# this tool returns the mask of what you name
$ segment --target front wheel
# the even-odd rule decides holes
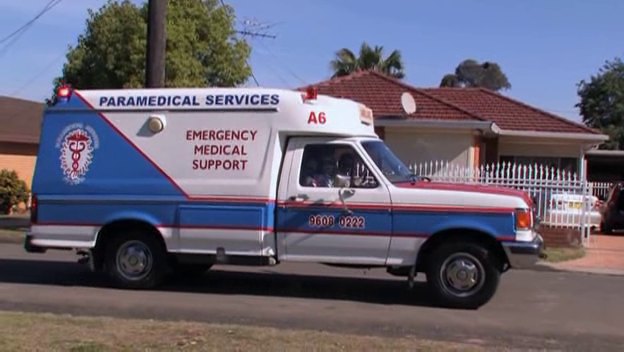
[[[427,267],[427,283],[435,298],[441,305],[449,307],[469,309],[476,309],[489,301],[496,292],[500,279],[501,274],[497,260],[489,250],[480,245],[473,243],[453,243],[441,245],[432,252]]]

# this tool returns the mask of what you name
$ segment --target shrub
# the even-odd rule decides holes
[[[26,203],[29,198],[29,191],[26,183],[22,180],[20,180],[16,172],[4,169],[0,170],[0,212],[5,214],[10,212],[13,207],[23,202]]]

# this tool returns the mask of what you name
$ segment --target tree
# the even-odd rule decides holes
[[[600,147],[606,149],[624,149],[624,63],[621,58],[616,58],[612,61],[606,61],[604,65],[600,68],[598,74],[591,76],[589,81],[581,80],[577,86],[577,93],[580,98],[580,102],[574,105],[579,108],[585,124],[591,127],[599,129],[610,137],[609,141]]]
[[[448,74],[443,77],[440,84],[441,87],[481,87],[496,91],[503,89],[508,89],[512,86],[498,64],[491,62],[478,63],[476,60],[468,59],[460,63],[456,68],[454,74]]]
[[[360,48],[358,57],[349,48],[343,48],[336,52],[336,58],[330,62],[331,68],[334,73],[332,77],[344,76],[352,73],[358,70],[375,70],[399,79],[404,78],[404,65],[402,61],[401,54],[398,50],[393,50],[385,59],[383,56],[383,46],[370,47],[365,41]]]
[[[247,61],[251,49],[246,42],[235,37],[233,8],[226,6],[220,6],[217,0],[168,0],[167,19],[166,71],[165,86],[173,87],[233,86],[244,83],[251,74],[251,69]],[[110,0],[96,12],[90,10],[85,32],[79,36],[77,46],[69,48],[62,76],[54,80],[55,90],[62,81],[80,89],[98,89],[133,88],[142,87],[144,82],[148,11],[147,2],[140,6],[128,1]]]
[[[12,170],[2,169],[0,172],[0,214],[10,213],[11,209],[16,205],[27,202],[29,198],[29,191],[25,182],[19,179],[18,174]]]

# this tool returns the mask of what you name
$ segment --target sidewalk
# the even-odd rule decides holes
[[[586,250],[586,255],[582,258],[564,262],[542,264],[558,270],[574,271],[603,274],[624,275],[624,233],[619,233],[614,235],[591,235],[590,242]]]

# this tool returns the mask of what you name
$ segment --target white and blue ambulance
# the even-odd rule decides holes
[[[315,89],[303,92],[273,89],[211,88],[191,89],[79,90],[61,87],[56,102],[45,110],[33,184],[31,226],[24,243],[28,252],[44,252],[49,249],[71,249],[83,254],[93,270],[106,272],[117,286],[128,288],[152,288],[175,273],[203,272],[215,264],[271,265],[291,261],[362,267],[385,267],[390,274],[406,276],[411,282],[417,273],[425,273],[430,288],[441,304],[460,307],[477,307],[486,303],[495,293],[501,274],[510,268],[534,265],[542,248],[542,237],[535,231],[532,203],[525,193],[509,189],[438,183],[413,175],[374,132],[372,110],[354,101],[317,95]]]

